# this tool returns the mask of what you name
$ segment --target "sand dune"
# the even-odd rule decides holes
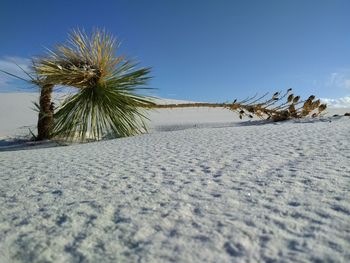
[[[151,116],[151,133],[139,136],[71,146],[0,152],[0,262],[350,262],[350,257],[350,121],[349,117],[327,117],[316,120],[291,121],[280,123],[240,122],[230,112],[210,109],[179,109],[154,111]],[[18,128],[18,124],[8,124],[2,115],[1,133],[5,135]],[[35,123],[35,113],[32,118],[23,120],[23,126]]]

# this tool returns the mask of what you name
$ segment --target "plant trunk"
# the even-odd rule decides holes
[[[54,85],[48,84],[41,87],[41,91],[39,104],[40,108],[37,127],[38,133],[36,140],[46,140],[51,138],[51,132],[53,124],[53,115],[54,111],[53,104],[51,101],[52,94]]]

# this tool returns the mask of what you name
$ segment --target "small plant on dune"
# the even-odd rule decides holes
[[[52,50],[48,50],[46,56],[33,59],[33,76],[25,72],[30,78],[27,80],[0,69],[4,73],[36,85],[40,88],[40,94],[39,103],[35,104],[39,114],[37,127],[39,132],[35,140],[42,140],[56,138],[69,141],[73,140],[80,141],[87,139],[98,140],[107,135],[111,137],[119,137],[135,135],[146,131],[144,108],[154,105],[151,98],[137,94],[140,89],[148,89],[146,85],[149,79],[150,68],[137,68],[137,64],[121,55],[116,55],[119,44],[114,37],[103,30],[96,29],[90,37],[80,30],[73,31],[69,36],[68,42],[58,45]],[[67,86],[75,88],[77,92],[67,98],[55,109],[52,100],[52,94],[56,86]]]
[[[146,106],[149,108],[177,108],[198,107],[221,108],[225,108],[230,110],[239,114],[240,120],[244,117],[253,118],[254,115],[262,119],[271,119],[274,121],[282,121],[295,118],[316,117],[321,115],[327,108],[326,104],[321,104],[320,100],[315,100],[315,96],[310,96],[306,101],[302,101],[299,96],[294,96],[292,89],[288,89],[284,94],[277,92],[269,99],[263,100],[267,97],[268,93],[267,93],[262,96],[257,98],[257,95],[253,96],[241,101],[234,100],[232,103],[191,103],[171,104],[161,105],[159,104]],[[287,101],[282,102],[284,98]]]
[[[58,45],[45,56],[33,60],[33,67],[38,79],[38,83],[41,88],[39,121],[38,126],[38,139],[56,137],[68,140],[85,140],[87,136],[91,139],[100,139],[107,134],[117,137],[134,135],[145,131],[144,115],[141,106],[149,106],[153,104],[147,97],[137,95],[136,91],[144,87],[149,79],[150,68],[135,69],[136,64],[126,59],[122,56],[115,56],[119,42],[109,34],[101,30],[96,30],[90,37],[78,29],[69,35],[69,41],[64,44]],[[68,86],[76,88],[77,92],[69,97],[53,112],[51,100],[51,95],[53,88],[58,85]]]

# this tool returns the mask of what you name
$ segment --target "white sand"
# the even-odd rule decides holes
[[[153,133],[139,136],[87,144],[39,149],[0,152],[0,262],[350,262],[350,117],[323,118],[319,120],[291,121],[280,123],[238,122],[229,111],[201,109],[178,109],[174,110],[161,110],[151,114],[151,125]],[[6,112],[13,117],[3,116],[1,107],[0,134],[7,135],[19,127],[17,122],[7,123],[20,115],[12,111]],[[36,120],[35,112],[31,118],[23,120],[20,125],[34,125]],[[0,93],[1,105],[5,96]]]

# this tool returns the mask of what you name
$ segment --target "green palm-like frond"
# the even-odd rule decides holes
[[[135,94],[140,89],[144,89],[149,77],[150,68],[135,69],[137,65],[121,56],[115,56],[118,45],[116,40],[104,31],[96,30],[89,38],[84,32],[77,30],[71,34],[68,43],[56,46],[55,50],[50,50],[48,56],[34,60],[34,68],[41,82],[48,84],[71,86],[77,88],[78,92],[68,98],[59,106],[54,115],[54,123],[52,132],[54,136],[70,140],[100,139],[107,135],[117,137],[134,135],[145,131],[146,127],[144,121],[145,117],[142,108],[153,104],[150,98]]]
[[[144,121],[145,117],[142,110],[142,105],[149,105],[149,100],[140,96],[132,94],[128,88],[116,87],[108,83],[103,87],[87,88],[82,90],[68,98],[58,109],[54,116],[55,122],[53,130],[53,135],[57,137],[61,137],[74,140],[74,139],[85,140],[86,138],[93,139],[100,139],[106,136],[119,137],[135,135],[146,131],[146,127]]]

